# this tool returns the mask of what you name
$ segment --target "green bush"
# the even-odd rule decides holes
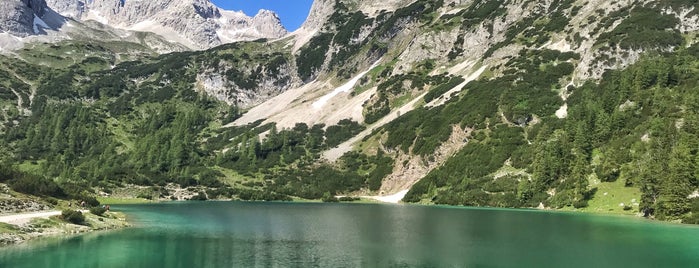
[[[306,46],[301,49],[297,57],[298,75],[305,81],[309,81],[315,78],[316,71],[319,71],[326,57],[326,53],[332,41],[333,34],[323,33],[312,38]]]
[[[637,7],[629,12],[629,16],[611,31],[606,33],[602,33],[595,44],[603,44],[607,43],[613,46],[617,44],[624,49],[655,48],[675,47],[682,44],[683,38],[679,31],[674,28],[681,22],[673,14],[664,14],[661,10],[644,7]],[[669,31],[666,29],[673,29]]]
[[[349,119],[344,119],[339,121],[337,125],[329,126],[326,130],[326,145],[331,148],[336,146],[356,135],[365,129],[365,127],[356,122],[352,121]]]
[[[47,178],[31,174],[21,173],[17,173],[15,178],[9,181],[9,185],[12,190],[22,193],[40,196],[62,197],[66,196],[62,188],[52,180]]]
[[[61,215],[63,220],[74,224],[78,224],[81,225],[85,223],[85,216],[79,211],[68,209],[64,210],[63,210]]]
[[[574,202],[573,205],[576,208],[583,208],[588,207],[588,201],[586,200],[578,200]],[[632,208],[625,205],[624,210],[629,210]]]
[[[256,200],[265,201],[292,201],[292,198],[286,195],[266,190],[264,191],[258,190],[244,189],[240,189],[238,195],[241,200],[248,200],[252,201]]]
[[[46,197],[48,198],[43,199],[50,204],[56,206],[54,205],[58,205],[58,199],[51,197]]]
[[[96,206],[89,209],[90,213],[95,214],[93,215],[101,216],[106,212],[106,208],[100,206]]]
[[[324,202],[339,202],[338,198],[337,198],[329,192],[325,192],[323,195],[321,200]]]
[[[190,200],[197,201],[204,201],[208,199],[208,198],[205,192],[199,192],[198,194],[191,197]]]
[[[447,83],[439,85],[433,88],[423,97],[425,102],[429,103],[430,102],[435,99],[441,96],[453,88],[462,83],[466,80],[465,79],[461,77],[452,77]]]
[[[341,202],[351,202],[360,200],[360,198],[355,197],[343,196],[345,197],[340,197],[338,200]]]

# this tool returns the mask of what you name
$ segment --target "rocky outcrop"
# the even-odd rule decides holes
[[[285,64],[279,67],[277,73],[270,73],[266,72],[262,73],[254,88],[247,88],[239,85],[235,82],[228,79],[220,73],[208,70],[197,75],[196,88],[206,94],[231,105],[235,105],[245,109],[250,108],[284,92],[294,85],[293,71],[290,65]],[[251,72],[254,68],[242,70],[245,72]]]
[[[49,26],[40,19],[47,13],[47,3],[43,0],[22,0],[20,1],[1,1],[0,4],[0,26],[0,31],[7,32],[14,35],[21,36],[27,36],[33,34],[37,34],[41,32],[43,28],[48,28]]]
[[[0,215],[11,214],[15,213],[32,212],[43,211],[51,209],[49,205],[32,200],[16,199],[4,199],[0,201]]]
[[[74,18],[80,18],[84,9],[84,5],[83,1],[79,0],[46,0],[47,5],[52,9],[57,12],[67,17]]]
[[[335,0],[315,0],[312,6],[308,16],[301,28],[308,31],[320,30],[327,20],[335,11]]]

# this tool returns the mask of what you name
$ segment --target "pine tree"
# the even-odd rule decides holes
[[[587,194],[587,188],[589,184],[587,178],[587,171],[589,164],[587,160],[587,156],[581,153],[576,153],[575,158],[569,179],[573,180],[574,188],[573,190],[574,192],[573,202],[584,200]]]
[[[690,182],[693,178],[695,169],[694,164],[694,158],[691,154],[691,150],[687,145],[682,137],[679,142],[672,150],[668,163],[669,172],[666,177],[661,183],[658,210],[658,218],[676,219],[686,213],[690,211],[690,203],[688,196],[691,192]]]

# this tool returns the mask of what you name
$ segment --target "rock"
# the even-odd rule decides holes
[[[46,14],[47,4],[44,0],[23,0],[19,1],[15,0],[9,1],[1,1],[0,4],[0,26],[0,31],[10,33],[19,36],[26,36],[40,33],[41,24],[45,25],[40,19]]]
[[[5,233],[0,233],[0,246],[4,246],[18,244],[23,242],[25,240],[20,236],[15,234]]]
[[[51,207],[47,205],[33,200],[17,199],[5,199],[0,201],[0,215],[5,214],[19,213],[30,212],[43,211],[51,209]]]

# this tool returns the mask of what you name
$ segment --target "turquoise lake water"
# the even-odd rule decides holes
[[[0,249],[0,267],[170,267],[456,267],[699,267],[699,227],[669,224],[624,217],[518,210],[504,210],[398,205],[290,203],[203,202],[172,203],[116,206],[111,208],[127,213],[135,226],[123,230],[95,233],[65,238],[42,239],[25,244]]]

